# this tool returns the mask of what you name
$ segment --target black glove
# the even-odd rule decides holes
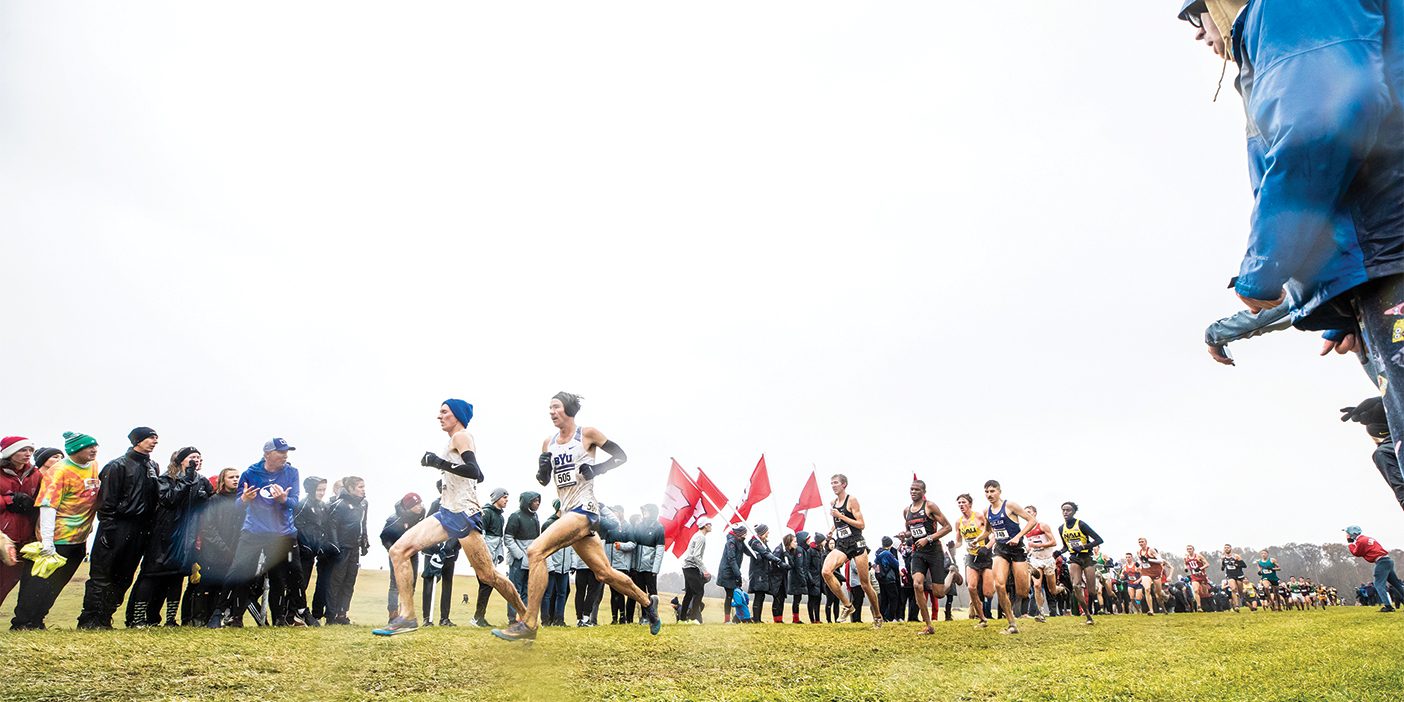
[[[362,544],[360,547],[360,555],[364,557],[367,555],[369,550],[368,545]]]
[[[581,466],[579,470],[582,477],[587,480],[592,480],[595,476],[595,470],[593,465],[586,464]]]
[[[551,470],[551,455],[548,451],[540,454],[538,461],[538,470],[536,475],[536,479],[539,484],[543,486],[547,486]]]
[[[9,511],[19,514],[29,514],[35,512],[35,505],[33,496],[25,493],[14,493],[12,496]]]
[[[421,458],[421,466],[428,467],[444,470],[453,466],[453,464],[445,460],[432,452],[425,452]]]
[[[1379,438],[1385,438],[1389,436],[1389,430],[1381,397],[1370,397],[1360,403],[1356,406],[1341,408],[1343,422],[1354,421],[1363,424],[1370,435]]]

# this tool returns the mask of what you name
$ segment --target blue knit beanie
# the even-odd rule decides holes
[[[473,417],[473,406],[464,400],[451,398],[443,402],[450,410],[453,415],[466,427]]]

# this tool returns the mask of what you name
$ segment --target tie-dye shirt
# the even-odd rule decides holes
[[[56,509],[54,541],[56,545],[85,543],[91,530],[96,512],[100,483],[96,461],[84,466],[77,465],[69,459],[65,459],[54,467],[51,473],[41,484],[37,506]]]

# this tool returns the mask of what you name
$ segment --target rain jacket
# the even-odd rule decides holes
[[[504,558],[504,547],[503,540],[505,521],[502,510],[498,509],[494,504],[486,504],[480,516],[483,527],[483,535],[487,550],[494,564],[501,563]]]
[[[264,460],[251,465],[241,476],[235,493],[241,495],[246,487],[251,486],[257,488],[257,496],[247,505],[243,530],[252,533],[295,535],[296,531],[293,521],[293,516],[298,506],[301,491],[298,470],[289,462],[276,472],[267,472]],[[287,491],[286,499],[282,504],[267,495],[267,488],[275,483]]]
[[[717,572],[716,582],[719,587],[726,588],[739,588],[742,584],[742,574],[743,558],[753,555],[740,537],[727,533],[726,538]]]
[[[1247,111],[1250,178],[1255,199],[1247,248],[1235,287],[1240,296],[1276,300],[1285,284],[1294,325],[1305,330],[1352,329],[1355,316],[1346,298],[1334,299],[1366,281],[1404,273],[1404,78],[1404,0],[1252,0],[1233,23],[1232,48],[1240,69],[1238,84]]]
[[[25,470],[17,473],[13,469],[13,465],[7,460],[0,468],[0,531],[10,538],[17,548],[37,539],[35,535],[38,509],[32,506],[27,509],[17,506],[12,507],[13,496],[17,493],[28,495],[36,505],[39,500],[39,494],[41,475],[38,469],[32,465],[28,465]]]
[[[534,540],[539,537],[541,530],[540,522],[537,513],[529,509],[530,502],[540,498],[540,493],[525,491],[519,497],[519,509],[508,517],[503,539],[509,555],[510,568],[527,569],[526,551]]]
[[[205,503],[214,492],[209,480],[201,476],[192,468],[183,470],[177,478],[164,474],[155,479],[158,498],[152,525],[152,532],[142,564],[142,574],[151,576],[188,575],[195,560],[195,545],[199,530],[197,516]]]

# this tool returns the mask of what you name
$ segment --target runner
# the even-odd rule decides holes
[[[1227,577],[1230,594],[1232,608],[1235,613],[1239,613],[1244,597],[1244,585],[1246,577],[1246,569],[1247,565],[1243,558],[1238,553],[1233,551],[1230,544],[1224,544],[1221,556],[1221,569]]]
[[[976,628],[984,628],[988,625],[983,604],[985,600],[993,596],[993,580],[988,573],[992,567],[992,556],[987,544],[986,522],[982,514],[972,512],[973,498],[968,494],[962,494],[957,497],[958,508],[962,516],[958,519],[956,528],[965,546],[966,582],[972,609],[978,621]]]
[[[1187,545],[1184,560],[1184,567],[1191,580],[1196,608],[1201,612],[1206,611],[1204,600],[1210,596],[1210,588],[1207,576],[1208,561],[1203,556],[1197,553],[1193,545]]]
[[[914,596],[918,603],[925,628],[919,631],[918,635],[933,635],[931,607],[945,596],[947,570],[940,538],[951,532],[952,528],[946,517],[936,505],[925,498],[926,486],[924,481],[914,479],[909,492],[913,503],[903,510],[903,517],[912,547],[909,570]],[[933,597],[927,597],[928,586]]]
[[[1138,541],[1137,562],[1137,570],[1145,590],[1145,598],[1146,606],[1143,612],[1149,616],[1154,616],[1155,606],[1163,601],[1164,597],[1163,584],[1164,568],[1165,562],[1158,550],[1150,547],[1145,537],[1140,537]]]
[[[831,479],[831,487],[837,497],[830,507],[834,525],[830,536],[835,547],[826,557],[823,568],[825,582],[841,603],[840,621],[850,621],[854,608],[845,589],[840,584],[833,572],[851,559],[858,568],[859,581],[872,611],[874,628],[880,628],[883,622],[879,607],[879,600],[869,575],[868,551],[862,533],[865,523],[858,500],[847,494],[847,477],[842,474],[835,474]]]
[[[480,503],[475,487],[484,477],[475,457],[476,443],[466,427],[473,417],[473,405],[460,399],[448,399],[441,404],[438,414],[439,427],[451,438],[448,445],[440,454],[425,452],[420,465],[441,470],[442,489],[439,510],[404,533],[389,550],[398,595],[400,615],[391,620],[386,627],[373,630],[374,635],[388,636],[415,631],[418,627],[414,598],[415,576],[411,561],[420,551],[436,546],[450,538],[457,539],[479,582],[494,588],[519,612],[524,608],[522,600],[510,582],[496,571],[484,539]]]
[[[1057,528],[1063,547],[1058,553],[1067,552],[1069,573],[1076,601],[1083,610],[1086,624],[1091,625],[1095,623],[1092,615],[1092,597],[1100,591],[1098,572],[1098,566],[1094,565],[1094,553],[1102,542],[1102,538],[1089,526],[1075,518],[1078,508],[1077,504],[1069,501],[1060,505],[1065,522]]]
[[[1039,521],[1036,506],[1030,505],[1025,508],[1032,518],[1034,526],[1026,536],[1029,569],[1032,576],[1040,582],[1032,585],[1037,607],[1036,621],[1045,622],[1050,610],[1047,603],[1047,597],[1057,597],[1063,592],[1057,576],[1057,566],[1056,541],[1051,527]]]
[[[1098,586],[1098,597],[1104,613],[1111,614],[1116,610],[1120,600],[1115,585],[1118,581],[1118,577],[1112,572],[1120,566],[1116,560],[1108,557],[1101,552],[1100,546],[1094,546],[1092,550],[1094,565],[1096,569],[1096,582]],[[1123,607],[1120,613],[1127,613]]]
[[[594,493],[594,478],[626,462],[628,458],[618,444],[610,440],[596,427],[577,427],[575,418],[583,398],[561,391],[554,396],[548,406],[551,421],[558,431],[543,441],[536,478],[539,484],[555,483],[560,503],[560,516],[535,539],[527,549],[529,568],[526,616],[505,629],[494,629],[491,634],[506,641],[534,640],[537,634],[539,610],[548,579],[546,557],[566,547],[573,547],[577,556],[595,575],[597,580],[642,605],[641,617],[650,627],[651,634],[657,635],[662,627],[657,608],[658,598],[643,591],[626,575],[612,568],[598,536],[601,506]],[[597,461],[596,449],[601,449],[610,456],[606,461]]]
[[[1256,562],[1259,575],[1269,586],[1263,589],[1270,608],[1275,611],[1282,611],[1284,602],[1279,593],[1279,575],[1280,567],[1274,558],[1269,557],[1268,550],[1264,549],[1259,551],[1259,558]]]
[[[1126,553],[1122,565],[1119,579],[1132,602],[1141,607],[1146,614],[1152,615],[1151,606],[1145,600],[1150,579],[1144,575],[1143,570],[1145,561],[1137,561],[1131,553]],[[1126,612],[1130,612],[1129,605]]]
[[[1027,532],[1036,525],[1027,511],[1017,504],[1003,499],[1001,487],[997,480],[987,480],[984,486],[986,498],[989,503],[985,516],[990,539],[993,543],[993,564],[992,571],[996,593],[1009,625],[1000,632],[1004,634],[1019,634],[1015,623],[1016,603],[1010,601],[1006,584],[1012,568],[1016,598],[1020,608],[1027,601],[1030,585],[1027,560],[1023,540]]]
[[[1244,582],[1244,597],[1249,607],[1251,612],[1256,612],[1259,605],[1259,599],[1258,590],[1251,581]]]

